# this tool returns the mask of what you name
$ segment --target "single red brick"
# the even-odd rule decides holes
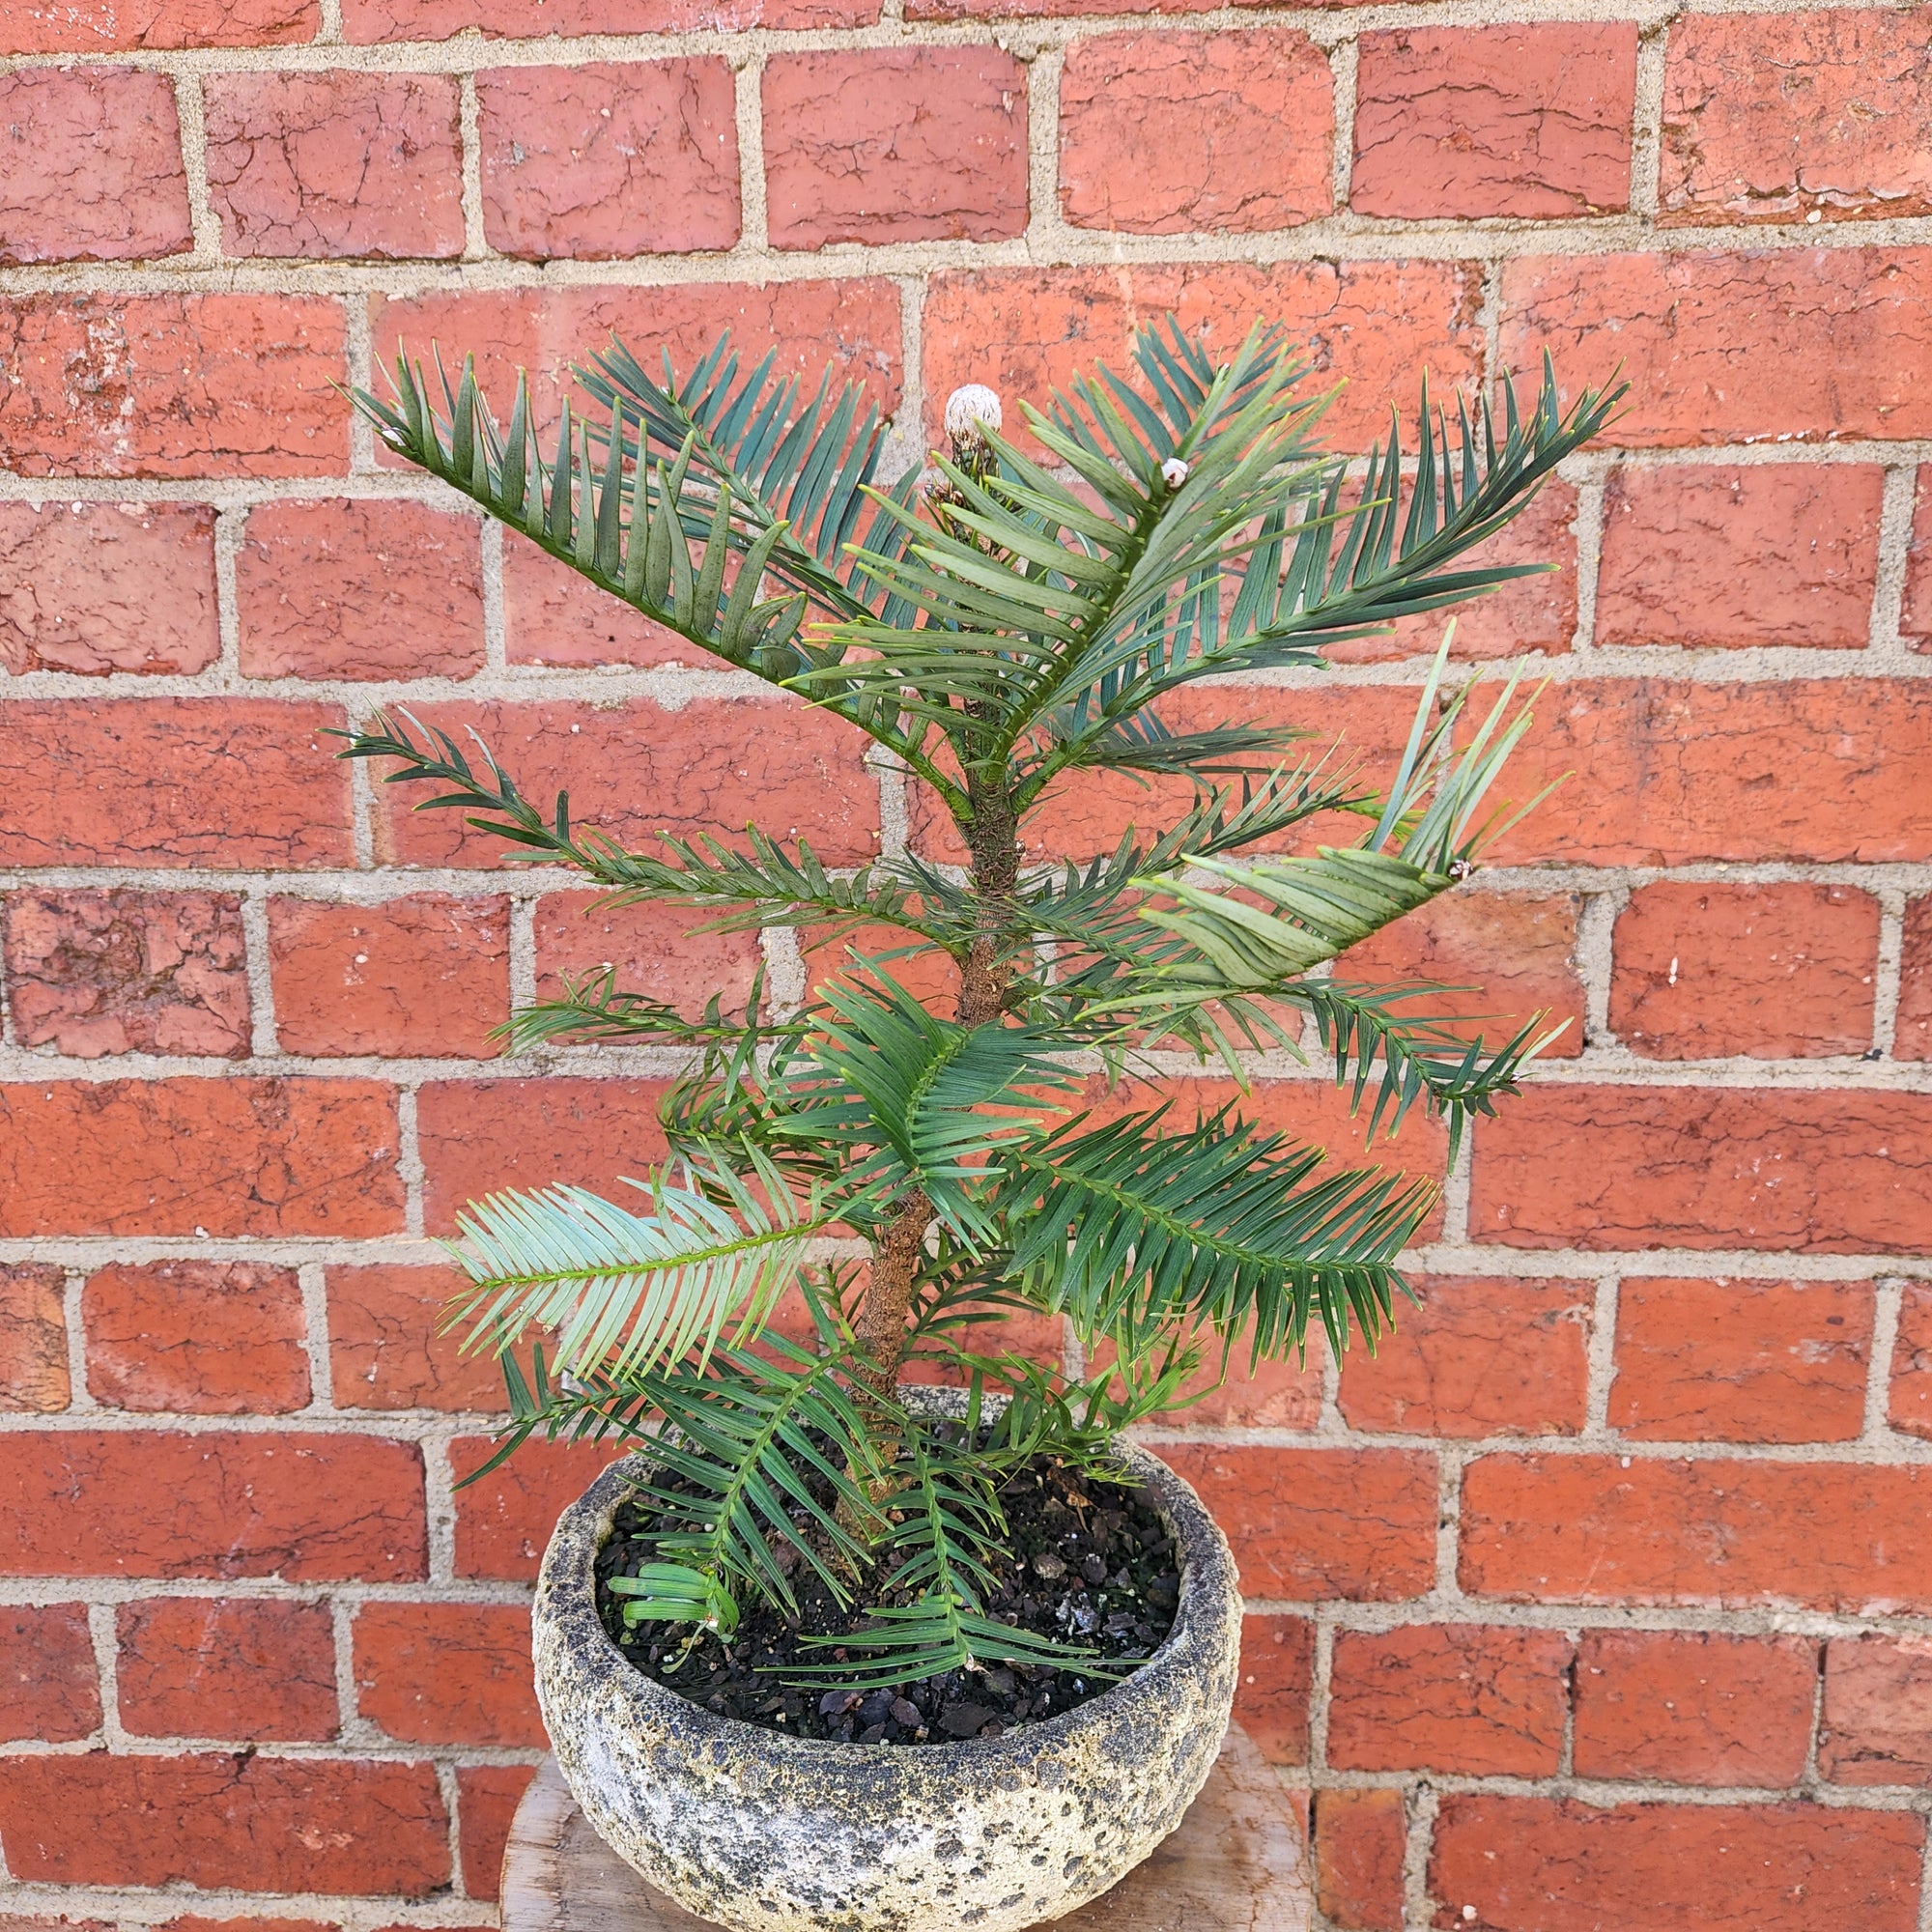
[[[189,249],[193,242],[173,82],[167,74],[110,68],[25,70],[0,77],[0,265],[12,267],[75,260],[122,260],[168,256]]]
[[[355,1621],[355,1669],[358,1712],[394,1739],[421,1744],[548,1747],[532,1686],[528,1610],[520,1605],[365,1603]]]
[[[770,239],[776,247],[809,249],[840,242],[885,242],[951,239],[994,241],[1023,234],[1028,219],[1027,73],[1019,60],[991,45],[893,47],[774,54],[763,71],[762,97]]]
[[[1932,72],[1924,59],[1932,10],[1848,9],[1792,15],[1688,16],[1671,22],[1665,75],[1659,192],[1661,218],[1667,222],[1729,223],[1911,216],[1932,213]]]
[[[204,79],[210,195],[221,222],[225,252],[245,257],[355,258],[454,258],[464,249],[458,85],[454,76],[333,71],[297,73],[223,72]]]
[[[421,1897],[449,1883],[448,1823],[433,1764],[220,1753],[170,1757],[95,1753],[15,1760],[0,1789],[0,1833],[11,1873],[31,1883],[156,1886],[189,1882],[200,1888]]]
[[[1390,401],[1413,411],[1419,371],[1426,362],[1441,392],[1477,383],[1482,365],[1481,270],[1471,263],[1417,261],[1284,263],[1262,268],[1223,264],[1055,269],[976,269],[932,275],[923,322],[930,437],[939,438],[944,398],[961,383],[986,383],[1003,395],[1008,433],[1023,450],[1035,448],[1020,422],[1021,398],[1045,408],[1050,387],[1065,388],[1074,371],[1103,361],[1118,373],[1127,372],[1133,330],[1173,313],[1189,334],[1205,330],[1210,354],[1231,355],[1260,316],[1284,323],[1310,364],[1302,391],[1312,396],[1344,377],[1349,384],[1321,420],[1320,434],[1340,450],[1363,450],[1387,433]]]
[[[1645,1057],[1679,1061],[1736,1054],[1761,1058],[1813,1057],[1861,1053],[1870,1046],[1881,914],[1876,898],[1852,887],[1795,883],[1737,887],[1662,882],[1638,888],[1615,922],[1610,1025],[1633,1050]]]
[[[662,832],[734,838],[750,823],[781,841],[803,837],[828,865],[860,864],[877,852],[877,786],[863,763],[867,741],[855,727],[795,699],[696,699],[673,711],[648,698],[611,706],[576,703],[445,703],[420,707],[415,716],[459,737],[473,726],[526,796],[547,811],[556,789],[569,790],[573,819],[582,827],[597,826],[621,843],[644,841]],[[505,842],[467,829],[459,811],[413,812],[411,794],[389,786],[378,834],[388,855],[404,865],[500,864]]]
[[[397,1172],[398,1135],[394,1091],[374,1081],[311,1079],[217,1080],[188,1077],[150,1081],[30,1083],[0,1086],[0,1235],[64,1234],[369,1236],[400,1231],[404,1197]]]
[[[1433,1586],[1435,1565],[1436,1470],[1433,1456],[1397,1450],[1296,1449],[1183,1443],[1164,1446],[1162,1458],[1195,1485],[1233,1542],[1248,1596],[1299,1601],[1339,1596],[1361,1601],[1394,1601],[1422,1594]]]
[[[1563,863],[1601,866],[1669,866],[1708,861],[1857,863],[1916,859],[1932,853],[1932,693],[1919,694],[1917,680],[1822,678],[1769,682],[1576,680],[1546,691],[1503,785],[1504,796],[1524,803],[1566,773],[1589,773],[1589,782],[1568,781],[1491,850],[1492,864]]]
[[[1316,1795],[1313,1821],[1313,1861],[1317,1903],[1325,1919],[1342,1932],[1403,1932],[1405,1905],[1406,1806],[1402,1791],[1389,1789],[1324,1789]]]
[[[345,319],[339,302],[326,298],[232,294],[102,295],[16,296],[0,312],[0,462],[19,475],[117,477],[313,476],[341,472],[348,461],[347,406],[331,385],[347,381]]]
[[[1470,1592],[1522,1601],[1622,1605],[1797,1605],[1861,1613],[1916,1612],[1932,1602],[1932,1565],[1918,1528],[1932,1491],[1932,1472],[1914,1467],[1719,1459],[1706,1461],[1499,1454],[1477,1459],[1464,1472],[1462,1581]]]
[[[220,652],[213,554],[213,510],[193,504],[77,502],[36,507],[17,502],[0,505],[0,667],[14,674],[40,669],[95,675],[125,672],[193,674],[213,664]]]
[[[1309,1741],[1309,1703],[1313,1674],[1314,1628],[1306,1619],[1273,1614],[1249,1613],[1242,1620],[1240,1675],[1236,1693],[1236,1719],[1271,1764],[1301,1765],[1307,1763]]]
[[[1696,1926],[1700,1932],[1833,1932],[1855,1925],[1862,1932],[1908,1932],[1917,1922],[1923,1821],[1911,1812],[1838,1809],[1808,1804],[1714,1805],[1635,1803],[1605,1806],[1534,1797],[1458,1794],[1442,1800],[1428,1888],[1438,1904],[1435,1926],[1497,1932],[1648,1932],[1660,1926]]]
[[[638,611],[512,531],[505,536],[502,556],[502,592],[506,656],[509,663],[567,667],[616,665],[657,666],[670,664],[716,668],[709,654]]]
[[[244,676],[383,680],[469,676],[483,666],[483,607],[478,526],[473,518],[440,512],[412,501],[336,499],[270,504],[252,512],[237,565],[241,632],[240,664]]]
[[[1883,472],[1874,465],[1771,465],[1729,468],[1688,466],[1613,471],[1605,489],[1595,638],[1600,644],[1670,644],[1706,648],[1771,647],[1864,648],[1876,575]]]
[[[377,360],[386,367],[405,343],[413,356],[426,356],[433,342],[445,345],[445,354],[473,354],[482,391],[506,424],[518,370],[527,369],[535,421],[551,425],[572,382],[568,366],[612,335],[624,341],[646,369],[659,370],[667,349],[679,372],[688,372],[727,329],[746,371],[774,350],[773,381],[795,376],[811,391],[829,364],[841,380],[865,384],[868,400],[889,415],[899,395],[901,330],[899,292],[884,277],[750,284],[562,288],[534,291],[440,292],[414,298],[372,300],[372,343]]]
[[[1818,1644],[1805,1636],[1734,1636],[1709,1632],[1588,1631],[1583,1635],[1576,1671],[1575,1769],[1578,1776],[1724,1786],[1775,1787],[1794,1784],[1804,1770],[1819,1669]]]
[[[578,1444],[531,1439],[493,1472],[456,1491],[456,1572],[459,1577],[518,1581],[533,1580],[557,1516],[585,1490],[607,1464],[625,1452],[620,1444]],[[456,1483],[462,1485],[497,1452],[497,1444],[486,1438],[458,1438],[449,1449]]]
[[[1337,1769],[1371,1771],[1421,1770],[1471,1776],[1550,1776],[1558,1769],[1574,1644],[1562,1632],[1426,1623],[1381,1633],[1344,1631],[1337,1634],[1327,1736],[1328,1762]]]
[[[464,1889],[471,1899],[495,1900],[498,1894],[504,1848],[517,1806],[534,1772],[532,1767],[521,1765],[481,1765],[457,1768],[459,1832]]]
[[[1761,1089],[1638,1088],[1534,1087],[1477,1127],[1471,1211],[1473,1236],[1518,1247],[1786,1249],[1809,1253],[1932,1252],[1932,1189],[1893,1150],[1914,1147],[1932,1126],[1932,1095]]]
[[[1164,14],[1206,11],[1205,0],[906,0],[903,16],[910,21],[975,19],[1026,19],[1096,14]]]
[[[1271,687],[1208,687],[1177,693],[1159,707],[1164,724],[1177,730],[1240,724],[1272,725],[1308,734],[1313,753],[1333,746],[1337,766],[1356,767],[1363,786],[1374,786],[1391,778],[1414,715],[1417,693],[1400,687],[1336,686],[1316,692]],[[1137,782],[1126,774],[1080,771],[1050,790],[1021,827],[1022,847],[1030,860],[1071,858],[1086,860],[1111,853],[1130,829],[1144,838],[1176,823],[1196,802],[1192,787],[1185,781],[1165,779]],[[951,820],[923,786],[915,792],[911,816],[915,847],[923,856],[959,864],[968,856]],[[1311,842],[1352,844],[1361,838],[1360,822],[1339,813],[1319,818],[1262,849],[1303,849]]]
[[[1352,1429],[1455,1437],[1577,1433],[1583,1426],[1593,1293],[1587,1283],[1441,1277],[1419,1283],[1420,1305],[1397,1301],[1394,1331],[1370,1357],[1358,1340],[1344,1360],[1340,1393],[1342,1411]]]
[[[123,1604],[117,1609],[117,1693],[122,1725],[136,1735],[263,1741],[323,1741],[335,1737],[338,1726],[332,1615],[327,1604],[250,1599],[177,1598]]]
[[[565,977],[575,981],[613,966],[617,987],[671,1004],[696,1018],[714,996],[726,1012],[743,1013],[762,956],[756,931],[694,931],[708,916],[697,910],[662,904],[609,905],[605,894],[568,892],[545,895],[536,909],[535,933],[539,998],[558,997]]]
[[[334,1402],[340,1407],[398,1410],[416,1408],[493,1412],[507,1406],[502,1370],[488,1352],[465,1353],[465,1330],[440,1334],[442,1309],[466,1279],[455,1268],[393,1264],[329,1267],[326,1272]]]
[[[1925,466],[1917,472],[1914,519],[1908,546],[1907,568],[1899,631],[1918,651],[1932,649],[1932,466]]]
[[[463,1204],[502,1188],[531,1189],[561,1183],[582,1185],[622,1203],[639,1199],[621,1178],[642,1178],[668,1151],[657,1110],[667,1083],[637,1079],[554,1077],[427,1083],[418,1096],[418,1135],[425,1173],[424,1214],[431,1231],[450,1232]]]
[[[29,1740],[49,1744],[83,1740],[99,1727],[101,1715],[99,1674],[84,1603],[0,1607],[0,1658],[12,1662],[0,1662],[0,1741]]]
[[[570,37],[799,28],[808,30],[867,25],[879,18],[879,0],[344,0],[344,35],[351,43],[447,40],[473,28],[486,37],[528,38],[534,33]]]
[[[250,1005],[240,900],[233,895],[112,889],[19,892],[7,897],[5,953],[15,1037],[24,1045],[55,1044],[63,1054],[87,1059],[134,1051],[238,1058],[250,1052]]]
[[[1585,1021],[1584,993],[1574,956],[1580,899],[1574,894],[1450,893],[1340,956],[1332,969],[1337,981],[1350,983],[1424,982],[1444,989],[1406,1003],[1402,1011],[1454,1017],[1458,1035],[1500,1046],[1541,1013],[1540,1037],[1566,1023],[1568,1028],[1545,1051],[1545,1058],[1572,1059],[1583,1051]]]
[[[0,1267],[0,1412],[55,1412],[66,1408],[71,1397],[64,1303],[64,1270],[50,1264],[21,1264]]]
[[[19,702],[9,707],[14,728],[0,740],[0,787],[13,803],[0,831],[0,862],[12,867],[113,866],[304,868],[353,863],[348,779],[323,731],[343,722],[336,707],[256,699],[160,698]]]
[[[1920,339],[1932,326],[1932,249],[1789,249],[1744,252],[1676,252],[1515,258],[1502,270],[1499,351],[1503,367],[1533,372],[1548,349],[1568,395],[1608,380],[1619,365],[1634,384],[1624,413],[1604,432],[1604,440],[1626,446],[1664,446],[1763,440],[1812,440],[1839,438],[1918,438],[1932,433],[1932,386],[1898,344]]]
[[[892,979],[928,1008],[950,1017],[956,1014],[960,979],[959,969],[951,956],[934,947],[892,958],[884,956],[920,944],[915,935],[880,923],[867,924],[828,938],[823,927],[798,927],[797,938],[807,977],[808,998],[817,1001],[834,982],[848,983],[860,970],[854,956],[871,961],[870,971]]]
[[[1932,1060],[1932,896],[1920,896],[1907,900],[1901,953],[1901,977],[1892,1057],[1905,1061]]]
[[[537,260],[564,257],[604,259],[729,248],[741,234],[733,73],[722,58],[551,67],[524,67],[486,71],[477,76],[484,227],[490,246],[507,255]]]
[[[196,1915],[182,1915],[163,1921],[160,1932],[318,1932],[317,1922],[312,1918],[283,1918],[255,1917],[219,1918]],[[403,1932],[401,1927],[383,1928],[383,1932]],[[463,1928],[463,1932],[472,1932],[472,1928]]]
[[[109,1406],[147,1411],[225,1414],[287,1412],[306,1406],[310,1395],[304,1310],[296,1272],[257,1263],[192,1260],[110,1265],[90,1276],[83,1293],[88,1385],[96,1400]]]
[[[1907,1282],[1902,1287],[1889,1394],[1889,1419],[1891,1426],[1917,1436],[1932,1436],[1932,1284]]]
[[[1546,567],[1451,610],[1400,620],[1387,633],[1341,641],[1325,648],[1324,656],[1333,663],[1380,663],[1435,652],[1452,616],[1456,626],[1450,656],[1456,664],[1517,657],[1533,650],[1553,654],[1570,651],[1577,623],[1576,489],[1558,478],[1548,481],[1513,522],[1468,553],[1469,567],[1534,564]]]
[[[1567,218],[1623,210],[1629,205],[1637,43],[1635,24],[1575,21],[1452,28],[1401,28],[1360,36],[1350,205],[1358,213],[1398,218]]]
[[[1921,1636],[1868,1635],[1832,1640],[1826,1646],[1824,1700],[1819,1739],[1819,1768],[1833,1782],[1851,1785],[1932,1785],[1932,1642]]]
[[[323,1057],[345,1055],[494,1057],[501,1047],[489,1034],[508,1017],[508,901],[499,896],[475,897],[424,894],[367,905],[279,897],[270,902],[270,946],[278,1038],[285,1051]]]
[[[1848,1440],[1860,1435],[1873,1321],[1872,1289],[1869,1283],[1714,1281],[1626,1278],[1619,1293],[1615,1379],[1610,1393],[1609,1424],[1634,1439],[1783,1442]]]
[[[7,54],[99,53],[128,49],[172,49],[198,46],[266,46],[309,40],[321,22],[317,0],[76,0],[76,4],[48,6],[42,0],[0,0],[0,51]]]
[[[1105,36],[1075,41],[1065,59],[1060,97],[1060,178],[1062,212],[1073,226],[1159,234],[1192,231],[1252,232],[1292,227],[1331,211],[1332,88],[1326,56],[1301,33],[1224,31]]]
[[[84,1576],[231,1578],[278,1576],[291,1582],[419,1580],[426,1572],[426,1534],[421,1460],[416,1445],[345,1434],[271,1435],[219,1431],[184,1435],[163,1429],[0,1435],[0,1493],[6,1497],[6,1535],[0,1543],[0,1573],[20,1576]]]

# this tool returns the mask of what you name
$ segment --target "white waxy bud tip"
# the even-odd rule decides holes
[[[1170,489],[1179,490],[1186,480],[1189,473],[1188,464],[1177,457],[1168,459],[1161,467],[1161,473]]]
[[[983,384],[970,384],[954,389],[948,399],[945,413],[945,426],[948,436],[955,440],[969,437],[977,437],[982,428],[998,431],[1004,419],[999,394]]]

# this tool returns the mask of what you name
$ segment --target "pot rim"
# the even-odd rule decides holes
[[[592,1665],[613,1694],[638,1708],[653,1725],[683,1735],[695,1749],[734,1740],[793,1768],[817,1761],[826,1770],[917,1765],[930,1773],[953,1765],[982,1773],[999,1755],[1022,1760],[1058,1750],[1084,1725],[1108,1723],[1126,1703],[1196,1676],[1216,1652],[1212,1633],[1224,1618],[1240,1616],[1240,1601],[1232,1552],[1218,1524],[1187,1481],[1145,1447],[1122,1436],[1114,1447],[1132,1477],[1148,1490],[1182,1558],[1180,1591],[1172,1626],[1163,1640],[1134,1671],[1075,1707],[988,1740],[979,1738],[911,1746],[796,1737],[717,1713],[692,1702],[638,1668],[611,1636],[597,1608],[594,1559],[609,1538],[616,1506],[636,1484],[626,1470],[649,1458],[642,1450],[612,1463],[560,1516],[541,1567],[534,1608],[582,1662]],[[964,1391],[913,1385],[899,1389],[900,1400],[928,1413],[964,1414]]]

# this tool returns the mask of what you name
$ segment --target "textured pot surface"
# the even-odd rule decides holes
[[[533,1614],[537,1694],[558,1762],[573,1793],[601,1836],[651,1884],[697,1915],[739,1932],[1015,1932],[1070,1911],[1113,1886],[1172,1832],[1207,1778],[1228,1721],[1236,1679],[1241,1605],[1228,1544],[1189,1486],[1150,1454],[1127,1447],[1123,1460],[1151,1492],[1183,1556],[1179,1609],[1170,1636],[1136,1674],[1080,1707],[998,1739],[906,1747],[791,1739],[715,1715],[652,1682],[625,1660],[604,1630],[594,1601],[593,1563],[630,1484],[623,1463],[607,1472],[560,1519],[544,1560]]]

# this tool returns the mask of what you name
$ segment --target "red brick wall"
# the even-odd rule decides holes
[[[1565,567],[1468,616],[1469,656],[1539,651],[1552,679],[1526,767],[1577,774],[1470,890],[1378,955],[1577,1022],[1523,1101],[1481,1127],[1416,1264],[1429,1298],[1382,1357],[1225,1390],[1168,1437],[1231,1525],[1254,1605],[1246,1717],[1314,1804],[1322,1912],[1343,1932],[1909,1931],[1919,1918],[1932,1702],[1932,10],[1689,11],[1592,0],[1493,25],[1480,3],[1104,19],[1070,0],[0,0],[0,831],[7,1009],[0,1066],[0,1826],[13,1924],[486,1925],[497,1844],[541,1737],[525,1681],[523,1597],[550,1518],[594,1459],[541,1452],[457,1494],[492,1426],[493,1377],[425,1339],[441,1282],[428,1239],[482,1186],[614,1176],[651,1158],[660,1065],[643,1055],[495,1065],[486,1029],[558,971],[611,958],[660,990],[744,986],[757,949],[629,913],[587,923],[565,879],[505,869],[446,821],[408,820],[320,734],[386,701],[484,728],[535,790],[564,781],[613,828],[796,825],[839,862],[935,837],[921,804],[862,767],[857,742],[713,670],[378,457],[334,392],[407,336],[551,376],[611,328],[688,352],[719,327],[870,379],[913,449],[958,381],[1030,393],[1169,307],[1226,342],[1259,311],[1287,318],[1347,390],[1331,420],[1358,449],[1425,364],[1444,386],[1555,355],[1571,385],[1624,364],[1629,411],[1527,520],[1531,546]],[[1381,750],[1409,709],[1430,629],[1244,699]],[[1042,852],[1109,842],[1138,795],[1091,784],[1038,823]],[[1263,1085],[1266,1117],[1349,1140],[1317,1066]],[[1438,1164],[1440,1136],[1417,1128],[1397,1157]]]

